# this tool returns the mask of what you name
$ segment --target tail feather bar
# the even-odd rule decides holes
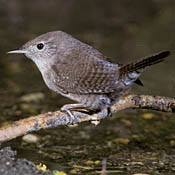
[[[123,78],[125,84],[128,85],[129,85],[137,80],[141,74],[145,69],[145,68],[158,63],[164,61],[164,58],[170,55],[170,51],[166,51],[162,52],[149,56],[137,61],[124,65],[120,68],[120,77]]]

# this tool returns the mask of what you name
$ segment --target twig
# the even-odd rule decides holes
[[[103,111],[93,115],[90,115],[80,112],[73,111],[74,116],[73,118],[71,117],[65,113],[58,111],[54,112],[50,112],[31,117],[14,122],[1,128],[0,129],[0,141],[1,143],[12,139],[25,134],[33,131],[37,131],[41,129],[53,127],[61,125],[65,125],[74,124],[86,121],[98,121],[102,119],[107,117],[107,110]],[[140,95],[127,95],[123,97],[118,101],[118,102],[110,107],[111,112],[114,113],[125,109],[132,108],[149,109],[166,112],[175,112],[175,98],[171,98],[158,96]]]

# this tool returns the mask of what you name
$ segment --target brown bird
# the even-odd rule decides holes
[[[115,64],[108,61],[108,57],[105,56],[97,50],[90,46],[74,38],[70,35],[61,31],[54,31],[42,35],[26,43],[18,50],[11,51],[7,53],[23,53],[35,63],[39,69],[46,84],[53,91],[78,102],[77,104],[70,104],[64,105],[61,109],[68,112],[72,116],[70,110],[74,110],[77,108],[85,108],[97,112],[106,109],[119,100],[119,98],[125,94],[134,82],[138,84],[142,85],[141,81],[138,79],[142,72],[148,67],[152,65],[163,61],[170,53],[170,51],[164,51],[141,59],[125,65],[121,64]]]

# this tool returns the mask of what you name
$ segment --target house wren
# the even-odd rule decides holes
[[[47,86],[54,91],[79,103],[64,105],[61,109],[68,112],[71,116],[70,110],[78,108],[85,108],[91,111],[101,111],[109,107],[118,100],[121,96],[125,94],[130,87],[134,82],[141,85],[141,81],[138,79],[142,72],[148,67],[161,61],[170,54],[170,51],[165,51],[149,56],[137,61],[127,64],[115,64],[108,61],[108,57],[105,56],[97,50],[90,46],[74,38],[70,35],[61,31],[54,31],[42,35],[26,43],[18,50],[11,51],[7,53],[23,53],[35,63],[40,71]]]

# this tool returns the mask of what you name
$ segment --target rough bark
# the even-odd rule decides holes
[[[33,131],[37,131],[41,129],[53,127],[61,125],[66,125],[80,123],[86,121],[90,121],[95,124],[98,124],[101,119],[106,118],[108,115],[107,109],[103,111],[96,114],[90,115],[80,112],[74,111],[72,117],[66,113],[60,112],[62,111],[50,112],[46,113],[20,120],[13,123],[0,128],[0,143],[4,142]],[[139,95],[127,95],[123,97],[118,101],[118,102],[110,107],[110,109],[111,113],[115,113],[122,110],[130,108],[148,109],[166,112],[175,112],[175,98],[163,97],[159,96]]]

